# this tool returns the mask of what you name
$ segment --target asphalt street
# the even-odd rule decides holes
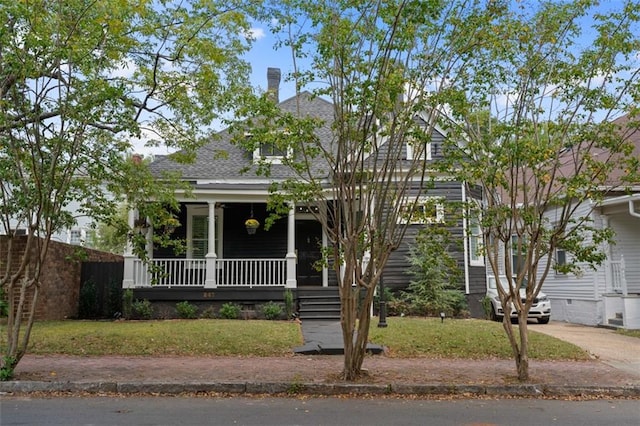
[[[637,426],[640,422],[640,405],[638,400],[622,400],[568,401],[533,399],[436,400],[383,398],[273,398],[137,397],[47,398],[9,397],[1,401],[0,423],[4,426],[39,425],[206,425],[410,425],[502,425],[537,426],[541,425],[594,426],[598,425]]]

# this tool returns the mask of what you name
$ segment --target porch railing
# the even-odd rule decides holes
[[[611,284],[613,292],[622,294],[626,296],[627,294],[627,286],[625,274],[625,265],[624,258],[622,255],[620,261],[610,261],[611,279]]]
[[[134,285],[138,287],[152,286],[165,287],[204,287],[206,279],[206,259],[152,259],[147,266],[141,260],[135,259],[134,264]],[[258,287],[271,286],[285,286],[287,278],[286,259],[216,259],[216,269],[217,273],[216,280],[217,286],[233,287],[238,286]]]
[[[251,287],[266,286],[284,286],[286,283],[286,259],[218,259],[216,263],[218,274],[217,286],[247,286]]]
[[[190,286],[204,286],[206,269],[206,259],[152,259],[147,266],[141,260],[136,260],[134,264],[134,282],[136,286],[152,286],[167,287]]]

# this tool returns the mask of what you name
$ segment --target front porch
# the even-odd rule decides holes
[[[607,321],[607,325],[629,329],[640,329],[640,294],[634,293],[630,293],[627,279],[626,266],[624,256],[620,256],[620,260],[612,261],[608,261],[605,265],[607,287],[603,297],[604,301],[605,317]]]
[[[329,274],[326,267],[319,269],[315,266],[321,258],[322,248],[327,246],[327,240],[321,226],[306,207],[291,207],[287,216],[276,220],[267,231],[264,227],[268,214],[265,202],[230,202],[210,201],[206,203],[182,202],[177,218],[181,225],[173,231],[172,238],[184,240],[186,251],[177,255],[171,250],[153,246],[152,227],[146,228],[148,262],[144,262],[133,255],[131,247],[126,248],[123,288],[189,288],[212,289],[225,287],[258,288],[296,288],[300,286],[329,286]],[[248,229],[245,223],[249,218],[256,220],[260,225],[258,229]],[[140,221],[136,212],[130,212],[129,219],[130,225]]]
[[[152,259],[147,265],[139,259],[133,259],[133,281],[134,287],[162,287],[166,288],[179,287],[196,287],[207,288],[230,287],[287,287],[287,259]],[[207,275],[207,263],[212,264],[210,270],[214,271],[212,278]]]
[[[640,329],[640,247],[638,243],[640,239],[640,212],[637,207],[640,200],[640,194],[630,195],[608,199],[602,202],[600,209],[603,226],[611,228],[615,233],[615,244],[610,245],[605,248],[607,259],[604,270],[605,286],[602,298],[604,305],[604,320],[606,325],[631,329]]]

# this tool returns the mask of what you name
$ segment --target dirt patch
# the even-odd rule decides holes
[[[16,369],[15,380],[26,380],[76,382],[163,382],[167,383],[188,382],[252,382],[339,383],[343,360],[343,356],[299,356],[255,358],[237,357],[127,357],[118,356],[96,357],[48,356],[26,355]],[[386,384],[400,383],[421,384],[511,384],[516,382],[514,361],[508,360],[490,359],[482,360],[456,360],[420,358],[400,359],[383,356],[372,356],[365,359],[363,366],[368,373],[360,379],[363,383]],[[640,378],[630,375],[596,360],[588,361],[532,361],[530,365],[531,383],[572,386],[611,386],[640,385]]]

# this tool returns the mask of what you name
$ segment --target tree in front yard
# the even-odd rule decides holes
[[[512,348],[519,380],[526,381],[529,377],[527,316],[549,273],[578,273],[581,266],[600,264],[605,258],[600,246],[611,238],[611,231],[592,220],[592,213],[601,199],[611,193],[623,194],[628,185],[638,182],[638,158],[628,137],[638,129],[640,91],[638,61],[640,50],[640,4],[632,1],[618,3],[599,14],[594,1],[542,3],[533,9],[519,10],[501,20],[485,41],[489,55],[477,59],[462,80],[466,83],[456,88],[460,95],[457,102],[451,102],[449,111],[452,118],[447,126],[451,143],[441,169],[459,171],[457,178],[482,185],[485,203],[475,206],[475,216],[480,220],[484,235],[484,252],[494,276],[508,276],[497,289],[504,311],[503,325]],[[518,320],[517,328],[510,320],[511,306],[516,309]],[[520,297],[519,288],[524,288],[526,296]]]
[[[302,111],[286,114],[267,102],[257,103],[245,112],[251,119],[243,123],[239,139],[252,151],[256,141],[273,145],[283,152],[293,152],[281,160],[295,172],[296,177],[274,188],[271,200],[274,205],[293,202],[299,205],[315,204],[322,207],[310,210],[322,224],[329,240],[327,263],[335,269],[341,300],[341,321],[345,355],[342,375],[348,380],[354,380],[360,375],[369,336],[370,310],[377,284],[392,251],[398,248],[410,223],[428,223],[431,209],[422,205],[419,196],[428,185],[427,162],[430,138],[448,97],[449,89],[478,49],[487,25],[502,13],[502,8],[483,1],[431,2],[415,1],[279,1],[269,12],[279,34],[284,36],[281,44],[290,47],[295,66],[292,73],[299,95],[303,88],[332,101],[333,122],[324,123]],[[317,131],[329,136],[330,141],[319,140]],[[269,174],[269,164],[264,164],[263,173]],[[413,156],[404,155],[408,149],[412,150]],[[243,137],[250,131],[252,138]]]
[[[29,1],[5,2],[0,9],[0,201],[0,234],[3,234],[0,284],[9,301],[6,339],[3,343],[0,378],[11,378],[15,367],[26,352],[39,298],[41,268],[48,252],[51,235],[72,225],[75,219],[67,207],[74,203],[79,206],[77,212],[92,217],[99,222],[115,216],[119,202],[127,202],[131,208],[152,199],[159,203],[140,205],[144,214],[170,220],[170,214],[161,215],[159,206],[172,205],[172,188],[155,184],[147,170],[129,159],[132,139],[147,136],[150,145],[161,143],[190,153],[208,133],[208,127],[218,114],[232,109],[234,97],[246,89],[248,67],[239,58],[248,46],[248,26],[242,9],[233,2],[162,1],[90,2],[78,0]],[[17,229],[25,230],[25,238],[18,239]]]
[[[460,315],[467,307],[464,292],[459,289],[459,278],[461,274],[461,270],[456,259],[453,254],[456,249],[456,245],[449,230],[442,226],[429,226],[419,232],[411,248],[410,255],[408,260],[411,266],[410,271],[412,278],[406,291],[402,292],[402,298],[407,304],[410,314],[419,315],[438,315],[442,313],[449,317]]]

